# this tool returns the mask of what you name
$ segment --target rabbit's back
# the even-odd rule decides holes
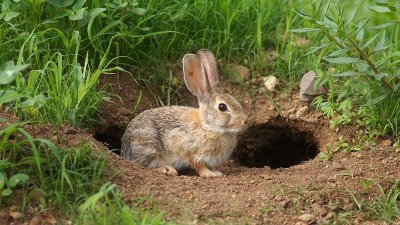
[[[157,165],[150,165],[156,161],[155,159],[166,155],[167,150],[164,145],[165,142],[170,131],[178,127],[182,127],[182,115],[191,108],[182,106],[172,106],[170,107],[162,107],[149,110],[143,112],[133,119],[128,125],[122,138],[121,149],[121,154],[123,157],[147,166],[150,167],[157,167]]]

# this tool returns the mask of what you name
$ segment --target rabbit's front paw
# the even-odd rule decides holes
[[[171,166],[166,166],[162,167],[155,169],[159,172],[163,173],[167,175],[177,176],[178,174],[178,172]]]
[[[222,176],[223,174],[221,172],[217,171],[212,171],[208,169],[204,169],[198,174],[202,177],[211,177]]]

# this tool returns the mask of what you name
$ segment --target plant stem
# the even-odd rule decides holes
[[[367,54],[359,47],[357,43],[355,43],[353,39],[345,32],[344,31],[346,39],[348,40],[360,55],[363,60],[368,64],[375,74],[378,74],[379,72],[375,64],[369,59]],[[393,93],[393,89],[389,84],[385,78],[382,78],[381,81],[382,85],[388,90]]]

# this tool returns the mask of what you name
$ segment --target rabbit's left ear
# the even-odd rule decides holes
[[[208,80],[211,90],[218,88],[219,84],[218,69],[215,57],[213,53],[209,50],[205,49],[200,49],[197,53],[197,54],[204,66]]]
[[[205,73],[203,64],[202,63],[198,56],[193,54],[186,54],[183,58],[183,66],[184,80],[188,88],[193,94],[197,96],[200,102],[203,102],[208,99],[206,97],[209,92],[207,81],[206,73]]]

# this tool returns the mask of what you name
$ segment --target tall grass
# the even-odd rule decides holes
[[[163,0],[159,1],[137,0],[122,1],[116,0],[79,0],[63,2],[55,1],[24,1],[14,2],[7,0],[2,2],[3,12],[0,21],[0,65],[8,61],[14,61],[17,65],[29,63],[30,68],[17,78],[16,92],[32,97],[41,96],[28,102],[29,107],[21,108],[19,103],[15,103],[15,109],[22,118],[42,121],[47,120],[56,123],[68,122],[76,126],[89,126],[81,121],[95,121],[99,104],[105,95],[94,88],[99,76],[109,71],[107,65],[120,66],[128,70],[134,68],[136,78],[148,82],[164,85],[170,77],[170,65],[181,58],[184,53],[203,48],[211,48],[219,57],[244,63],[250,58],[258,57],[274,44],[274,38],[270,35],[284,19],[286,1],[277,1],[255,0],[250,2],[225,0],[219,1],[199,1],[189,2],[181,0]],[[11,49],[6,46],[16,46]]]

